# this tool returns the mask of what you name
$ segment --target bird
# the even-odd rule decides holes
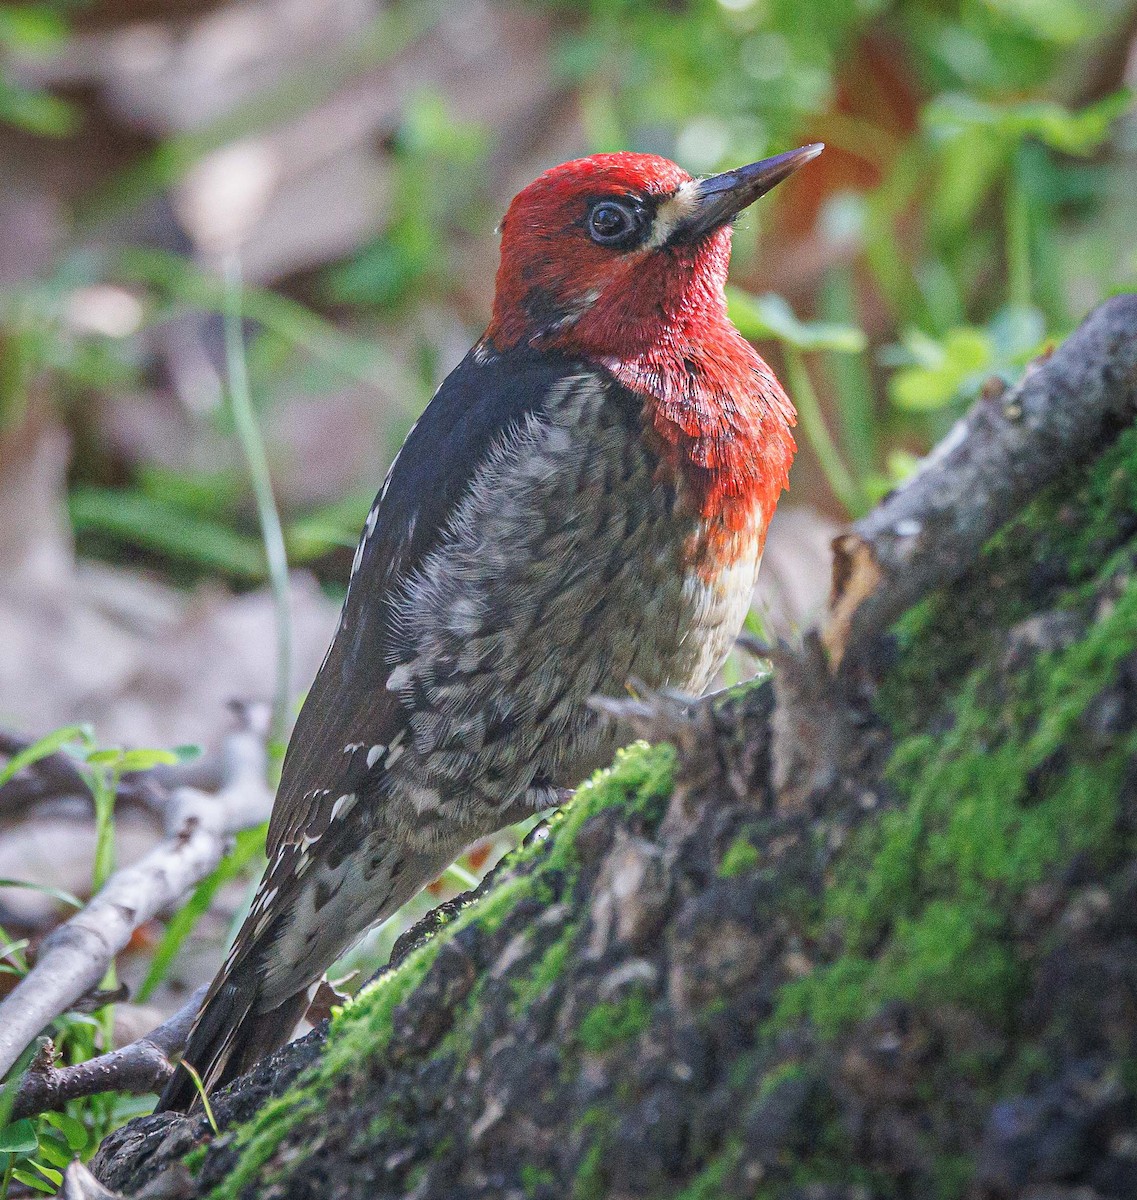
[[[629,152],[599,154],[550,167],[514,197],[503,220],[491,320],[483,335],[443,383],[406,437],[365,520],[336,634],[303,704],[287,748],[267,836],[267,866],[246,919],[192,1026],[183,1058],[212,1093],[287,1041],[306,1008],[311,987],[363,931],[386,919],[478,839],[552,806],[614,753],[614,734],[589,699],[625,695],[629,685],[700,695],[723,663],[746,617],[770,520],[795,456],[793,405],[772,371],[728,318],[725,291],[734,218],[824,149],[813,144],[708,177],[694,177],[665,157]],[[158,1110],[187,1110],[199,1091],[188,1071],[177,1068],[160,1098]]]

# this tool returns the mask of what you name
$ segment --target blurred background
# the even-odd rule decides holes
[[[863,511],[904,475],[994,375],[1009,379],[1109,293],[1133,287],[1137,269],[1137,122],[1127,85],[1137,80],[1137,0],[690,0],[497,3],[478,0],[123,0],[107,3],[58,2],[0,7],[0,725],[30,740],[72,722],[90,722],[87,747],[215,746],[232,697],[276,698],[281,726],[310,680],[332,632],[362,517],[412,420],[487,323],[497,256],[494,228],[512,194],[548,165],[589,152],[627,148],[664,153],[695,173],[710,173],[816,140],[829,150],[748,214],[736,231],[730,303],[736,321],[785,380],[800,410],[800,454],[769,542],[755,621],[789,633],[819,608],[828,584],[828,541],[838,523]],[[90,800],[0,810],[0,879],[32,880],[81,894],[91,889]],[[193,986],[211,970],[248,884],[206,917],[166,985]],[[27,888],[0,888],[0,926],[31,938],[59,915],[58,898]],[[156,836],[146,813],[120,813],[119,856],[128,860]],[[139,975],[162,929],[138,939]],[[284,597],[276,519],[291,573]],[[462,869],[476,871],[499,846],[481,849]]]

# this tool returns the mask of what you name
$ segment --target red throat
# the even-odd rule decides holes
[[[779,497],[787,482],[796,446],[791,431],[796,417],[790,401],[766,363],[730,327],[704,339],[699,346],[664,344],[636,359],[605,363],[625,386],[648,397],[648,416],[666,464],[680,476],[706,525],[706,537],[712,548],[736,547],[741,554],[750,538],[755,536],[759,552]]]
[[[535,330],[527,322],[509,319],[509,308],[499,303],[486,338],[499,350],[525,342],[589,359],[608,368],[623,385],[646,398],[645,415],[666,471],[676,476],[704,522],[706,550],[716,559],[745,553],[754,537],[760,550],[779,495],[786,486],[796,446],[791,431],[796,419],[793,406],[770,368],[727,319],[723,287],[729,255],[730,229],[724,229],[698,246],[651,252],[622,264],[626,278],[582,282],[584,295],[599,292],[580,316],[559,328]]]
[[[702,518],[701,554],[728,560],[760,548],[778,497],[786,485],[795,447],[791,429],[796,419],[792,405],[770,369],[727,319],[724,289],[730,254],[731,229],[726,225],[695,241],[654,241],[622,254],[590,241],[583,227],[588,207],[598,195],[635,195],[651,206],[682,205],[690,176],[670,161],[650,155],[618,154],[597,156],[551,169],[517,196],[505,217],[493,316],[485,340],[499,351],[522,345],[554,349],[601,364],[624,385],[645,398],[645,423],[661,457],[661,469],[672,475],[685,499]]]

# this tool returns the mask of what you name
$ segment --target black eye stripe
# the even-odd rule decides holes
[[[632,197],[602,197],[591,202],[586,216],[585,227],[591,239],[599,245],[614,249],[629,249],[645,241],[650,233],[652,212],[642,199]]]

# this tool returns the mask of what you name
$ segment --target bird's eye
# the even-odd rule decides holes
[[[604,246],[627,248],[638,241],[643,231],[643,214],[630,204],[611,200],[597,202],[589,212],[587,226],[591,240]]]

